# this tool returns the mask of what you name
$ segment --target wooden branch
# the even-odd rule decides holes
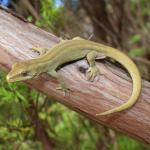
[[[132,88],[132,84],[131,80],[123,70],[108,64],[104,61],[100,63],[98,61],[97,65],[101,71],[102,75],[99,76],[94,82],[90,82],[86,80],[86,75],[85,73],[88,67],[87,62],[83,60],[67,65],[59,70],[59,73],[63,75],[67,84],[72,90],[69,96],[64,97],[62,92],[55,90],[57,83],[55,79],[53,79],[47,75],[42,75],[37,79],[24,82],[34,88],[50,96],[54,97],[57,101],[82,114],[95,121],[136,138],[146,143],[150,143],[150,93],[149,91],[150,87],[150,83],[146,81],[143,81],[143,86],[141,95],[138,101],[133,108],[110,116],[101,117],[94,114],[102,112],[113,108],[119,106],[127,101],[131,94]],[[0,67],[6,70],[10,70],[11,65],[22,60],[27,60],[33,58],[38,56],[29,49],[33,47],[51,47],[56,44],[59,40],[58,38],[20,19],[7,12],[0,10]]]

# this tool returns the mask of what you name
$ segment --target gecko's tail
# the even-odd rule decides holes
[[[117,52],[117,55],[115,54],[116,52],[115,52],[116,50],[112,48],[112,53],[108,56],[116,60],[120,63],[126,68],[130,75],[132,79],[133,83],[133,87],[132,94],[128,101],[122,105],[116,108],[109,110],[105,112],[96,114],[97,115],[101,115],[99,116],[106,115],[107,115],[121,111],[122,111],[129,108],[134,105],[136,101],[137,101],[140,94],[141,88],[141,77],[138,69],[132,60],[127,56],[125,54],[119,53],[119,57]]]

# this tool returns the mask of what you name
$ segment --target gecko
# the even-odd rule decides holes
[[[132,79],[133,84],[132,93],[130,97],[127,102],[117,107],[101,113],[97,113],[96,115],[107,115],[125,110],[129,108],[135,104],[140,94],[141,88],[141,77],[138,69],[134,62],[125,54],[122,52],[114,48],[98,43],[78,37],[77,37],[70,40],[63,40],[51,48],[31,48],[35,51],[39,52],[40,56],[37,58],[32,59],[13,64],[11,70],[8,74],[6,78],[8,82],[13,82],[36,78],[37,77],[42,73],[46,72],[51,76],[57,79],[59,85],[56,89],[62,90],[65,94],[66,93],[70,90],[69,89],[65,83],[63,77],[56,71],[58,67],[65,63],[85,58],[86,57],[89,64],[89,67],[87,71],[87,76],[89,81],[94,81],[95,77],[101,72],[97,69],[95,59],[100,55],[98,54],[102,54],[115,60],[125,67],[129,73]]]

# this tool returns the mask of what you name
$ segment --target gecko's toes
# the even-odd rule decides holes
[[[87,79],[92,82],[93,82],[95,78],[99,73],[98,69],[95,67],[90,67],[87,72]]]
[[[69,96],[70,94],[70,89],[68,87],[59,85],[59,86],[55,88],[58,90],[62,90],[64,94],[64,96]]]
[[[31,49],[30,47],[30,50],[35,51],[37,52],[37,48],[36,47],[32,47]]]
[[[38,53],[40,56],[40,52],[37,50],[39,48],[33,47],[29,49],[31,50],[31,51],[35,53]]]

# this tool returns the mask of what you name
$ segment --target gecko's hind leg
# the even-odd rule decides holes
[[[95,77],[100,74],[100,72],[96,66],[95,61],[95,59],[105,59],[103,58],[107,57],[102,54],[100,54],[95,51],[92,51],[88,53],[87,56],[87,60],[89,64],[90,67],[89,68],[87,72],[87,76],[89,81],[94,81]]]
[[[33,51],[39,53],[40,56],[44,54],[48,51],[50,50],[47,48],[38,48],[34,47],[30,49]]]

